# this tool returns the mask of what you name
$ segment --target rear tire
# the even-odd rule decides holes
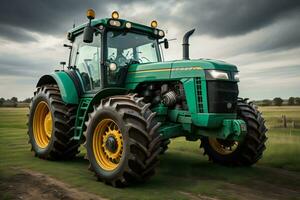
[[[226,165],[245,166],[249,166],[257,162],[262,156],[265,149],[266,149],[265,144],[267,138],[265,134],[267,130],[265,125],[265,121],[260,112],[256,108],[252,102],[247,102],[247,99],[238,99],[237,108],[237,112],[238,118],[244,120],[246,124],[247,128],[247,132],[245,137],[243,141],[238,142],[237,146],[234,151],[230,152],[228,149],[232,142],[226,140],[222,140],[205,137],[201,139],[201,145],[204,149],[204,154],[208,155],[209,159],[216,163]],[[226,146],[226,151],[224,150],[223,152],[215,147],[216,141],[220,148]]]
[[[143,98],[139,98],[134,95],[113,96],[102,100],[100,104],[89,116],[88,122],[86,123],[87,129],[85,133],[86,141],[85,146],[87,150],[87,157],[90,163],[90,168],[95,174],[98,180],[115,187],[124,187],[139,181],[144,181],[154,175],[155,169],[159,162],[158,157],[160,152],[161,138],[157,131],[160,125],[153,120],[155,115],[149,108],[150,104],[145,104],[142,102]]]
[[[61,97],[60,91],[57,85],[43,85],[45,86],[38,87],[36,92],[30,105],[30,108],[28,120],[28,130],[29,142],[32,147],[31,149],[38,158],[49,159],[55,160],[60,159],[69,159],[74,157],[78,154],[79,142],[72,140],[74,133],[74,127],[77,107],[72,105],[68,105],[64,103]]]

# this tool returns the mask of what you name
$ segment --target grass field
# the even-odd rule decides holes
[[[0,108],[0,182],[3,190],[3,185],[23,170],[28,170],[42,173],[61,181],[76,189],[96,194],[103,198],[114,199],[215,199],[300,199],[300,129],[285,128],[280,128],[281,115],[285,114],[290,122],[294,120],[296,124],[300,124],[300,107],[263,107],[262,110],[266,119],[269,128],[268,135],[267,149],[262,160],[253,167],[239,168],[233,168],[220,166],[210,163],[199,148],[199,142],[187,142],[182,138],[173,140],[167,153],[161,157],[161,163],[156,176],[155,176],[147,183],[123,189],[116,189],[97,181],[91,172],[87,170],[88,162],[83,159],[84,149],[77,159],[71,161],[59,162],[41,160],[34,157],[30,151],[27,141],[26,128],[26,117],[27,109],[23,108]],[[7,199],[13,198],[11,194],[7,191],[1,191],[0,185],[0,198]]]

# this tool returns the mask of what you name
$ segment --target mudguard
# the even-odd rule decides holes
[[[73,81],[67,73],[63,71],[58,71],[51,74],[42,76],[39,80],[36,87],[39,87],[46,84],[57,84],[60,90],[62,99],[65,103],[70,104],[78,104],[79,102],[78,93],[76,89],[75,85]]]

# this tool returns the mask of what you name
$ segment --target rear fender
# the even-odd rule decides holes
[[[45,75],[40,78],[36,86],[37,87],[41,87],[42,85],[51,84],[57,84],[60,90],[61,96],[63,101],[68,104],[79,104],[78,93],[75,86],[75,85],[73,81],[67,73],[63,71],[58,71],[60,72],[55,72],[49,75]]]

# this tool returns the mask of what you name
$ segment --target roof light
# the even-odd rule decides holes
[[[131,28],[132,26],[133,25],[129,22],[128,22],[125,24],[126,28]]]
[[[95,11],[92,9],[88,9],[86,15],[89,20],[90,18],[90,20],[95,18]]]
[[[165,31],[160,30],[158,33],[159,36],[163,37],[165,35],[164,32]]]
[[[112,14],[112,18],[114,19],[118,19],[119,17],[119,13],[117,11],[113,11]]]
[[[156,28],[158,24],[156,20],[153,20],[151,23],[151,27],[154,28]]]

